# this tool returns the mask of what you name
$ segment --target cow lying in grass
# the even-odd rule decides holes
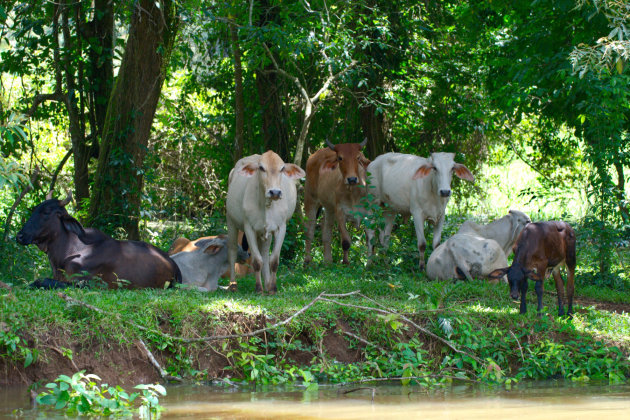
[[[53,278],[34,283],[48,288],[61,287],[80,281],[89,281],[96,277],[104,281],[109,288],[163,288],[181,282],[181,274],[176,264],[164,252],[152,245],[138,241],[117,241],[97,229],[85,228],[74,218],[69,215],[65,208],[71,199],[70,195],[62,201],[51,198],[50,194],[44,202],[35,207],[30,217],[17,235],[17,241],[22,245],[34,244],[47,254],[53,271]]]
[[[456,233],[432,252],[427,264],[427,276],[433,280],[445,280],[455,278],[470,280],[474,277],[479,278],[487,277],[493,271],[507,266],[507,257],[511,254],[513,246],[524,227],[531,222],[530,218],[525,214],[517,210],[510,210],[507,215],[486,225],[480,225],[471,221],[465,222]]]
[[[228,261],[227,240],[226,235],[204,237],[191,241],[185,238],[178,238],[173,244],[169,253],[170,257],[175,261],[182,273],[182,284],[196,287],[200,291],[213,291],[217,289],[219,277],[229,277],[230,269]],[[249,259],[249,254],[239,244],[237,255],[237,263],[235,268],[237,275],[247,275],[250,271],[250,267],[244,264]],[[243,241],[243,233],[238,234]],[[243,245],[247,244],[246,239]]]

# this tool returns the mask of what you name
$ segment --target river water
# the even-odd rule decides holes
[[[162,419],[272,419],[276,420],[287,419],[303,420],[320,419],[475,419],[548,419],[552,420],[569,419],[573,420],[584,419],[606,420],[613,419],[630,419],[630,385],[613,386],[590,384],[585,385],[568,383],[563,381],[524,383],[507,390],[503,387],[492,388],[469,386],[456,386],[427,392],[423,388],[380,385],[373,387],[368,385],[339,387],[322,386],[313,390],[300,389],[255,391],[233,387],[203,386],[168,386],[168,396],[159,399],[166,410],[162,415]],[[31,407],[26,388],[0,389],[0,418],[6,418],[17,409],[21,418],[53,418],[50,411],[37,410]]]

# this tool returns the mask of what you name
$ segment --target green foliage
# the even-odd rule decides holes
[[[159,396],[167,395],[164,387],[160,385],[143,384],[135,386],[140,392],[129,393],[119,386],[110,386],[106,384],[98,385],[96,381],[101,381],[98,376],[80,371],[69,377],[61,374],[54,382],[46,384],[48,391],[40,393],[36,399],[39,404],[50,406],[56,410],[62,411],[67,415],[127,417],[137,414],[141,418],[157,418],[163,409],[159,404]],[[135,401],[139,396],[140,405],[136,407]]]

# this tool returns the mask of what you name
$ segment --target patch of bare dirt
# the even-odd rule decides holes
[[[586,307],[594,306],[596,309],[619,313],[619,314],[623,313],[630,314],[630,303],[619,303],[600,301],[588,298],[582,297],[575,297],[574,300],[574,305],[578,305]]]

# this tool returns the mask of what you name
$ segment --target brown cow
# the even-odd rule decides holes
[[[575,232],[568,223],[561,221],[529,223],[521,233],[515,246],[515,256],[511,266],[493,271],[488,277],[499,278],[507,274],[511,299],[518,299],[519,291],[521,296],[520,314],[526,313],[526,293],[528,286],[528,278],[536,282],[535,288],[538,301],[538,310],[539,316],[542,309],[543,282],[550,272],[553,273],[558,297],[558,316],[563,316],[564,285],[559,269],[565,265],[567,269],[567,277],[566,292],[568,300],[568,306],[567,315],[571,316],[573,310],[572,305],[574,290],[574,275],[576,263],[576,239]]]
[[[318,211],[322,206],[325,211],[325,218],[322,233],[322,240],[324,247],[324,260],[332,263],[331,241],[333,224],[336,220],[340,233],[343,252],[343,263],[348,264],[348,251],[352,240],[346,228],[346,220],[353,220],[358,227],[359,221],[355,212],[366,212],[359,205],[360,199],[367,195],[366,176],[366,169],[370,162],[361,152],[367,141],[367,137],[362,143],[333,144],[326,140],[328,147],[317,151],[310,156],[306,165],[306,175],[304,205],[306,221],[305,257],[304,261],[306,265],[312,260],[311,248]],[[371,250],[373,231],[366,229],[368,248]]]

